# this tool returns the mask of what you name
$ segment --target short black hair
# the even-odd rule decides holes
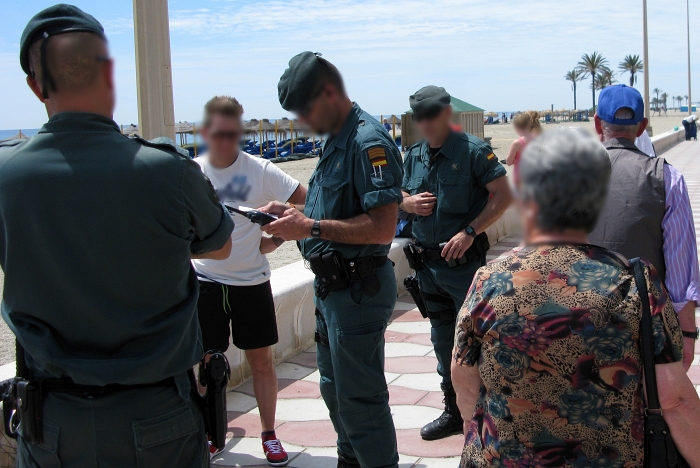
[[[336,88],[341,95],[346,95],[344,83],[342,76],[337,68],[332,63],[321,57],[318,57],[319,65],[318,79],[317,80],[316,87],[312,96],[317,96],[325,86],[329,84]]]

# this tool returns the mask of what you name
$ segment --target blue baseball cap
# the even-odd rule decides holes
[[[602,120],[612,124],[621,125],[635,125],[641,122],[644,118],[644,102],[640,93],[634,88],[621,84],[606,87],[600,93],[597,114]],[[618,119],[614,116],[619,110],[625,108],[630,109],[634,115],[632,119]]]

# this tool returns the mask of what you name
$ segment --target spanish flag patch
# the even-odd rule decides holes
[[[373,167],[380,167],[387,166],[388,162],[387,161],[385,149],[382,147],[375,147],[368,150],[368,155],[370,160]]]
[[[495,154],[492,152],[485,158],[490,161],[496,158]]]

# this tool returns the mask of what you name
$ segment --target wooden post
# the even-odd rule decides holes
[[[293,124],[293,120],[290,120],[290,136],[291,152],[292,156],[294,153],[294,141]]]
[[[275,124],[275,158],[279,157],[278,156],[278,122],[276,119]]]
[[[396,117],[394,114],[392,117],[393,122],[392,126],[393,134],[393,138],[395,142],[396,140]]]
[[[193,123],[193,131],[192,129],[193,135],[193,141],[194,153],[194,157],[197,157],[198,153],[198,151],[196,139],[196,124]]]
[[[261,119],[259,123],[260,141],[260,155],[262,159],[263,153],[263,128],[262,121]]]

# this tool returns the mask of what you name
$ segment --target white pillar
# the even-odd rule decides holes
[[[140,136],[149,139],[164,137],[175,139],[175,129],[171,61],[168,9],[167,0],[133,0],[138,104],[139,132]]]
[[[651,118],[650,105],[650,94],[649,71],[648,37],[647,24],[647,0],[643,0],[643,50],[644,72],[644,82],[645,80],[644,89],[645,113],[646,118]],[[653,136],[653,131],[650,125],[647,129],[649,136]]]

